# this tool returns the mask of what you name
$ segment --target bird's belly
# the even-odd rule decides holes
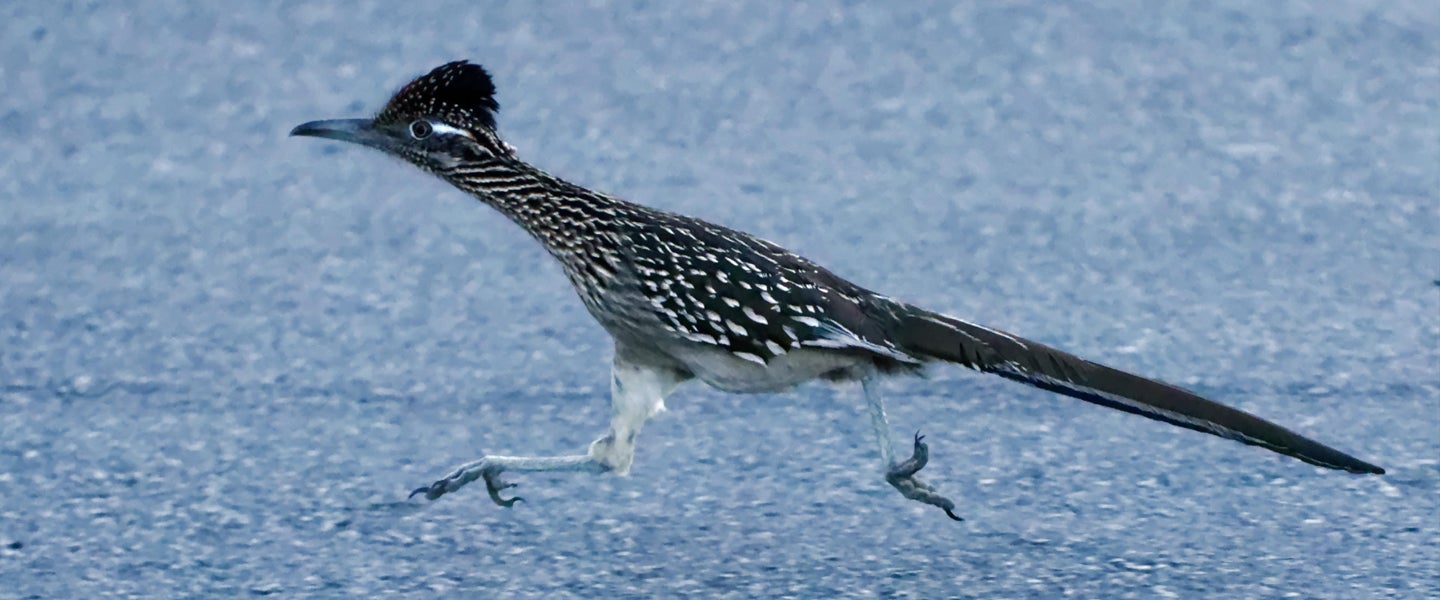
[[[699,379],[715,388],[734,393],[751,393],[780,391],[822,376],[831,376],[863,366],[867,359],[860,356],[819,349],[802,349],[793,351],[774,358],[764,365],[738,357],[724,350],[700,347],[692,347],[671,352],[671,356],[681,362]]]

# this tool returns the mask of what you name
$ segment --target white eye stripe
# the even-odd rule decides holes
[[[472,140],[476,139],[471,133],[465,130],[447,125],[448,124],[431,122],[431,126],[435,134],[451,135],[451,134],[463,136]]]

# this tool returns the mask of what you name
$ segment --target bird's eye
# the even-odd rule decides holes
[[[413,138],[418,140],[423,139],[431,135],[434,130],[432,125],[427,121],[422,119],[414,121],[409,125],[409,131]]]

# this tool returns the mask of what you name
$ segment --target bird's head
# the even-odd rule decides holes
[[[289,135],[327,138],[365,145],[404,159],[428,171],[443,175],[460,166],[480,163],[499,158],[513,157],[514,149],[497,137],[495,118],[499,106],[495,99],[495,88],[489,74],[479,65],[456,61],[440,66],[408,83],[395,94],[380,113],[372,119],[343,119],[312,121],[295,127]]]

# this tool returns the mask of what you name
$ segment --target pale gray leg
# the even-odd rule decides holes
[[[452,492],[478,479],[484,478],[489,496],[498,505],[508,507],[523,499],[518,496],[506,499],[500,496],[500,491],[515,486],[500,479],[501,472],[571,472],[602,473],[609,470],[607,466],[595,460],[590,455],[565,455],[544,457],[486,456],[462,465],[443,478],[411,492],[410,497],[423,493],[427,499],[434,500],[447,493]]]
[[[618,349],[612,369],[612,420],[609,432],[591,444],[588,454],[542,457],[487,456],[462,465],[445,477],[427,486],[413,490],[411,497],[423,493],[427,499],[433,500],[483,477],[491,500],[508,508],[521,498],[501,498],[499,491],[514,486],[499,479],[502,472],[572,472],[595,473],[614,472],[620,475],[627,475],[633,460],[636,438],[645,420],[664,409],[664,399],[685,377],[671,370],[636,364],[623,359]]]
[[[914,476],[928,463],[928,447],[923,441],[923,436],[916,434],[911,457],[897,464],[894,460],[890,430],[883,401],[879,392],[879,381],[873,373],[860,378],[871,420],[879,446],[882,464],[887,482],[898,490],[904,497],[941,508],[951,518],[958,521],[963,520],[953,512],[955,505],[951,500],[940,495],[930,486]]]

